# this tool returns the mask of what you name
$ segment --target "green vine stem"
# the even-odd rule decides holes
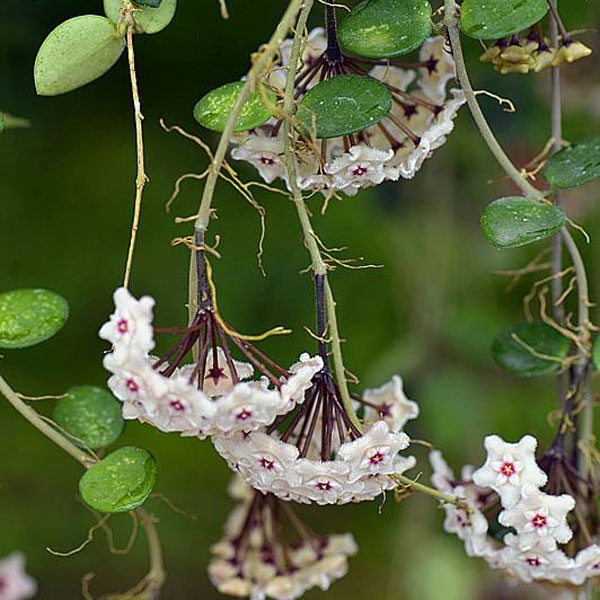
[[[0,375],[0,394],[32,425],[40,432],[87,469],[99,462],[96,458],[87,452],[79,448],[40,417],[38,413],[21,399],[4,378]],[[140,506],[134,511],[138,516],[146,534],[149,552],[150,571],[145,579],[147,583],[146,591],[149,595],[147,600],[154,600],[158,597],[166,578],[160,541],[155,525],[155,518]]]
[[[141,214],[143,194],[144,188],[148,180],[145,170],[145,162],[143,128],[143,116],[141,110],[141,103],[137,78],[133,38],[135,24],[133,20],[133,15],[135,8],[130,0],[123,0],[122,16],[126,31],[126,41],[134,115],[136,138],[136,152],[137,172],[135,184],[135,195],[133,217],[124,278],[123,287],[128,288],[130,281],[134,255]]]
[[[460,15],[456,0],[444,0],[444,23],[447,29],[453,56],[456,64],[457,76],[473,118],[484,140],[500,165],[507,174],[526,196],[541,201],[546,201],[545,194],[533,187],[525,177],[512,163],[494,136],[480,107],[470,82],[462,49],[459,26],[458,26]],[[570,255],[577,278],[578,298],[578,332],[582,354],[577,363],[578,374],[582,375],[589,368],[590,322],[589,309],[590,305],[588,281],[585,265],[578,248],[567,228],[563,227],[559,233]],[[584,405],[581,443],[588,445],[593,439],[593,397],[589,391],[584,391],[583,398]],[[555,106],[553,120],[558,123],[560,112]]]

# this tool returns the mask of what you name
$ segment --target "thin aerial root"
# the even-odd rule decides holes
[[[88,530],[88,534],[86,538],[80,545],[75,548],[71,550],[66,552],[62,552],[54,550],[49,547],[46,547],[46,550],[50,553],[55,556],[64,557],[68,557],[76,554],[80,552],[93,541],[94,535],[96,531],[102,528],[110,517],[110,515],[104,515],[101,519]]]

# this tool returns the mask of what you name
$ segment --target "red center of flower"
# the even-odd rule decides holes
[[[380,465],[384,460],[385,456],[382,452],[378,451],[377,450],[369,459],[370,463],[373,465]]]
[[[501,465],[500,469],[500,473],[508,478],[515,474],[516,474],[516,468],[513,462],[505,462]]]
[[[169,403],[170,407],[179,412],[185,411],[185,407],[183,403],[179,400],[174,400]]]
[[[209,369],[207,374],[206,379],[211,379],[214,385],[217,385],[221,379],[225,379],[227,378],[224,372],[224,369],[220,367],[214,367],[214,366]]]
[[[5,591],[8,586],[6,581],[4,578],[0,577],[0,592]]]
[[[245,421],[246,420],[252,416],[252,411],[245,408],[244,408],[236,415],[236,419],[241,421]]]
[[[540,514],[536,514],[531,520],[531,522],[534,528],[539,529],[546,527],[547,523],[547,517],[543,515]]]
[[[530,566],[534,567],[538,567],[542,564],[541,563],[540,559],[537,557],[528,557],[530,558],[526,558],[526,563]]]
[[[368,167],[362,166],[363,165],[359,165],[352,170],[352,175],[359,177],[365,175],[369,171]]]
[[[128,322],[126,319],[120,319],[117,324],[117,329],[120,334],[124,334],[128,332],[129,331]]]
[[[132,379],[131,378],[126,380],[126,386],[129,391],[133,393],[137,393],[139,391],[139,387],[136,382]]]
[[[264,156],[260,156],[259,160],[262,164],[270,166],[274,165],[276,161],[273,157]]]
[[[321,491],[330,491],[332,488],[332,484],[328,481],[321,481],[316,483],[316,488]]]
[[[261,457],[259,461],[260,466],[268,471],[270,471],[274,469],[275,465],[275,460],[264,457]]]

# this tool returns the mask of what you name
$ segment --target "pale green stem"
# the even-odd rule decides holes
[[[32,425],[53,442],[79,462],[83,467],[87,468],[96,462],[95,458],[72,443],[40,417],[36,411],[25,403],[9,385],[4,378],[0,375],[0,392],[17,411]]]
[[[482,112],[470,82],[463,53],[458,24],[459,20],[458,7],[455,0],[445,0],[444,7],[444,23],[447,28],[453,56],[456,64],[457,77],[464,92],[469,108],[482,136],[499,163],[508,175],[523,192],[527,196],[540,201],[545,199],[544,194],[532,186],[521,172],[514,166],[497,141]],[[585,266],[580,253],[568,229],[564,226],[560,232],[571,258],[576,273],[578,290],[578,323],[579,337],[583,348],[589,347],[590,333],[589,306],[590,306],[588,282]],[[588,445],[593,439],[593,395],[586,390],[584,394],[584,408],[582,430],[582,441]],[[578,368],[582,371],[587,368],[589,358],[584,354],[578,362]]]
[[[293,133],[292,124],[294,109],[294,83],[300,56],[302,33],[306,27],[306,23],[314,2],[313,0],[306,0],[298,20],[287,75],[283,108],[284,120],[283,132],[284,140],[284,147],[289,184],[302,228],[305,243],[311,257],[312,268],[315,275],[322,275],[325,279],[326,305],[327,318],[329,327],[328,331],[333,353],[333,365],[342,401],[349,417],[354,425],[359,431],[363,431],[363,426],[356,415],[348,386],[337,319],[336,305],[327,276],[327,268],[322,256],[310,219],[302,193],[297,184],[296,167],[291,145]]]
[[[212,202],[216,185],[223,162],[224,162],[229,143],[234,133],[235,125],[239,114],[252,89],[254,89],[257,80],[276,54],[280,46],[294,22],[305,0],[291,0],[285,13],[268,43],[261,48],[259,55],[254,62],[247,75],[247,80],[230,114],[225,128],[222,134],[207,177],[199,209],[195,223],[195,229],[205,232],[209,224]]]

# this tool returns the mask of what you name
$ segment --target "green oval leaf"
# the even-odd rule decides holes
[[[339,25],[338,34],[341,47],[348,53],[369,58],[393,58],[404,54],[420,46],[431,33],[431,6],[427,0],[365,0],[357,5]]]
[[[5,292],[0,295],[0,348],[23,348],[35,345],[52,337],[64,326],[69,314],[69,307],[66,300],[53,292],[41,289],[24,289]]]
[[[507,370],[522,376],[530,376],[548,374],[557,371],[561,366],[560,361],[568,356],[570,345],[570,340],[545,323],[536,322],[516,325],[499,334],[492,342],[492,356],[498,364]]]
[[[592,362],[596,370],[600,370],[600,335],[595,338],[593,343],[592,350]]]
[[[34,67],[35,88],[39,95],[52,96],[68,92],[80,87],[98,78],[108,71],[118,60],[125,47],[124,40],[118,37],[114,24],[104,17],[93,15],[85,15],[70,19],[56,27],[44,41],[37,54]]]
[[[508,197],[494,201],[485,208],[481,218],[482,228],[489,241],[498,248],[511,248],[523,246],[546,238],[557,232],[566,223],[566,215],[560,207],[521,197]]]
[[[545,179],[555,188],[570,188],[582,185],[600,177],[600,136],[578,142],[560,151],[549,159],[546,165],[544,173]]]
[[[524,30],[541,20],[548,10],[548,0],[466,0],[461,5],[461,16],[460,25],[463,32],[468,36],[479,39],[498,39]]]
[[[370,78],[358,75],[345,75],[324,80],[311,89],[304,97],[297,113],[297,118],[307,131],[312,132],[316,129],[316,138],[332,138],[341,136],[365,129],[375,124],[386,116],[392,108],[392,97],[387,87],[378,81]]]
[[[230,114],[245,84],[242,80],[224,85],[209,92],[198,101],[194,108],[194,117],[198,123],[209,129],[220,132],[224,131]],[[246,131],[264,123],[271,118],[271,111],[265,104],[259,90],[250,93],[237,119],[235,131]],[[274,105],[277,100],[273,91],[266,90],[268,102]]]
[[[156,479],[156,463],[154,457],[145,449],[134,447],[124,447],[110,454],[99,463],[89,468],[80,479],[79,489],[84,502],[93,509],[105,513],[114,513],[130,511],[143,504],[153,490]]]
[[[162,30],[168,26],[172,20],[175,14],[177,6],[177,0],[143,0],[134,3],[141,7],[134,12],[133,19],[134,18],[136,33],[154,34]],[[107,17],[114,23],[118,23],[121,14],[122,0],[104,0],[104,10]]]
[[[124,426],[124,420],[122,416],[121,405],[110,392],[102,388],[91,386],[78,386],[70,389],[67,397],[59,400],[55,407],[53,415],[54,421],[72,437],[75,443],[93,450],[107,446],[115,442],[122,433]]]

